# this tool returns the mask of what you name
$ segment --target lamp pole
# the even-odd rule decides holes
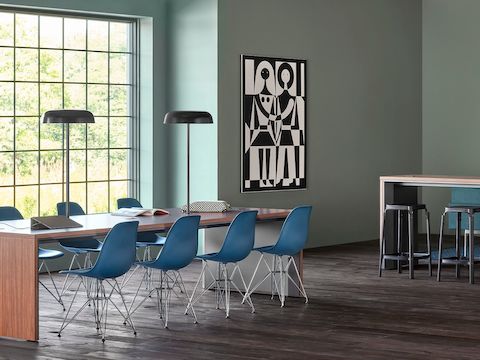
[[[187,123],[187,214],[191,213],[190,212],[190,123]]]
[[[66,128],[66,207],[65,214],[67,218],[69,217],[70,213],[69,204],[70,196],[70,173],[69,168],[70,164],[69,143],[69,124],[68,122],[65,124]]]

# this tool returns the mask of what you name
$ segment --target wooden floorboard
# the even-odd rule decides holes
[[[386,271],[381,279],[377,275],[377,241],[317,249],[305,253],[305,283],[310,300],[307,306],[300,299],[287,299],[286,307],[281,309],[277,300],[272,301],[269,296],[255,295],[253,299],[257,310],[255,314],[251,314],[248,307],[240,304],[240,296],[232,296],[231,319],[225,319],[223,311],[214,309],[214,295],[211,291],[195,306],[200,324],[194,325],[191,318],[183,315],[183,308],[177,298],[172,306],[169,330],[163,328],[152,301],[133,315],[139,333],[136,337],[123,325],[120,316],[110,310],[106,344],[102,343],[95,330],[90,310],[83,312],[76,321],[66,328],[61,339],[54,333],[60,327],[63,311],[41,288],[40,317],[40,343],[34,343],[0,339],[0,359],[265,359],[454,359],[480,359],[480,267],[478,271],[478,285],[468,285],[466,269],[461,280],[455,279],[451,268],[445,271],[441,284],[429,277],[426,268],[417,269],[415,280],[409,280],[407,272]],[[194,263],[183,272],[187,290],[191,290],[200,270],[200,264]],[[126,289],[128,301],[133,298],[134,281]],[[63,279],[62,275],[55,275],[58,282]],[[73,296],[69,292],[66,302]]]

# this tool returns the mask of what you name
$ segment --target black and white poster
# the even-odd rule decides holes
[[[306,136],[306,61],[242,55],[242,175],[242,192],[302,189],[306,188],[306,160],[305,156]]]

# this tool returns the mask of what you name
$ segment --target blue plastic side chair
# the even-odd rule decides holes
[[[59,242],[60,246],[67,251],[73,254],[69,267],[69,271],[73,269],[75,262],[79,269],[80,268],[85,268],[92,265],[91,256],[92,253],[99,253],[102,247],[102,242],[95,238],[90,236],[85,237],[81,237],[69,239],[60,239]],[[79,204],[75,202],[69,202],[70,215],[74,216],[79,215],[85,215],[85,212]],[[66,202],[57,203],[57,214],[65,216],[66,214]],[[72,283],[68,283],[69,276],[67,275],[64,280],[61,293],[64,294],[69,288]],[[78,258],[82,255],[84,255],[83,266]]]
[[[45,270],[46,270],[53,285],[55,293],[52,292],[43,282],[39,280],[39,282],[62,307],[64,311],[65,309],[61,294],[58,289],[49,269],[46,260],[50,260],[62,257],[64,255],[61,251],[38,248],[38,259],[40,260],[39,273],[45,266]],[[25,219],[20,212],[14,207],[6,206],[0,206],[0,221],[17,220]]]
[[[93,306],[93,309],[97,331],[102,337],[102,341],[105,342],[107,323],[108,304],[111,303],[124,319],[124,323],[130,325],[136,336],[136,330],[132,320],[117,278],[124,275],[131,267],[135,261],[136,251],[135,243],[137,239],[138,221],[130,221],[116,224],[109,232],[105,238],[102,248],[95,264],[91,268],[60,271],[68,275],[74,275],[80,278],[78,285],[58,333],[59,338],[64,329],[89,305]],[[90,285],[87,289],[87,300],[67,322],[67,320],[78,293],[81,285],[86,283],[85,278],[91,279]],[[111,298],[114,293],[118,295],[125,310],[125,314],[120,308]]]
[[[254,245],[255,235],[255,228],[257,211],[245,211],[238,214],[231,223],[229,227],[223,244],[221,250],[217,253],[208,254],[197,256],[197,258],[202,260],[202,269],[193,291],[186,309],[186,312],[211,288],[215,287],[216,308],[220,309],[220,302],[224,303],[226,318],[230,317],[230,295],[232,286],[243,298],[245,297],[251,308],[252,313],[256,312],[254,306],[249,294],[243,294],[237,285],[233,280],[234,275],[238,272],[240,278],[244,289],[248,289],[238,263],[247,257],[250,253]],[[198,286],[206,271],[211,275],[212,280],[196,298],[195,296]],[[216,276],[212,272],[208,265],[208,261],[217,263]],[[231,272],[228,267],[229,263],[233,265]]]
[[[143,261],[148,261],[152,260],[152,247],[161,248],[165,244],[166,238],[160,235],[155,232],[140,232],[137,237],[137,241],[136,245],[137,249],[143,249],[143,255],[142,257]],[[143,208],[142,204],[138,200],[134,198],[118,198],[117,201],[117,209],[126,208]],[[139,268],[138,265],[122,282],[122,287],[126,285]],[[147,290],[151,290],[151,282],[147,280],[147,285],[146,283]],[[151,275],[150,270],[147,275],[150,280]],[[140,261],[140,257],[136,259]]]
[[[162,250],[154,261],[144,261],[137,263],[145,269],[145,273],[138,287],[130,308],[132,315],[155,291],[157,296],[157,306],[160,317],[164,323],[164,327],[168,329],[169,307],[172,292],[176,294],[174,288],[178,287],[183,294],[186,304],[188,304],[189,300],[185,286],[179,270],[189,265],[196,256],[198,248],[198,233],[200,218],[198,215],[192,215],[179,218],[170,229],[167,235],[165,244]],[[155,272],[152,277],[153,281],[152,285],[144,298],[132,309],[142,286],[148,275],[148,270],[152,270]],[[193,307],[191,307],[191,312],[194,319],[194,323],[197,323],[197,318]],[[158,272],[158,279],[156,279],[156,272]]]
[[[157,234],[154,232],[140,232],[138,235],[137,248],[145,248],[144,260],[150,260],[151,253],[150,252],[150,246],[162,246],[165,244],[166,238]],[[136,199],[134,198],[121,198],[117,200],[117,205],[118,209],[125,208],[135,208],[133,207],[141,208],[143,207],[141,203]]]
[[[281,229],[278,241],[275,245],[256,248],[254,250],[261,254],[247,289],[243,302],[270,276],[271,281],[272,299],[273,299],[275,290],[278,295],[282,307],[284,306],[287,289],[289,281],[293,283],[300,293],[305,299],[305,303],[308,303],[308,299],[294,256],[300,253],[303,249],[308,238],[309,224],[312,206],[299,206],[292,210],[284,222]],[[262,260],[268,271],[261,281],[252,287],[252,285]],[[292,264],[298,280],[298,284],[294,280],[290,274],[289,269]],[[270,267],[264,254],[273,255],[272,266]],[[279,278],[277,283],[277,273]]]

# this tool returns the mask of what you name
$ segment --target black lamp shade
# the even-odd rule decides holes
[[[95,123],[94,116],[90,111],[84,110],[72,110],[64,109],[62,110],[54,110],[46,111],[42,116],[42,123],[59,123],[63,124],[90,123]]]
[[[164,124],[210,124],[214,122],[210,113],[201,111],[171,111],[166,114],[164,120]]]

